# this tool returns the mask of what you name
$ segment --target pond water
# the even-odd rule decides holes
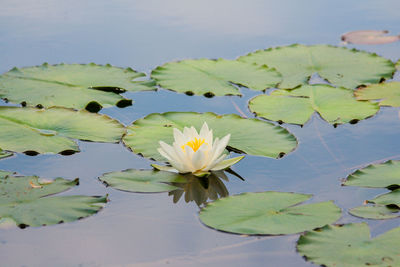
[[[96,1],[2,0],[0,12],[0,72],[5,72],[15,66],[21,67],[49,63],[108,63],[149,73],[153,68],[169,61],[192,58],[223,58],[232,59],[258,49],[295,43],[340,45],[340,34],[354,30],[367,29],[388,30],[394,34],[400,34],[400,2],[395,0],[371,1],[297,1],[293,0],[271,1],[185,1],[181,0],[115,1]],[[80,178],[80,185],[62,194],[109,195],[110,202],[97,215],[75,222],[46,227],[0,230],[0,250],[1,266],[164,266],[201,266],[314,266],[296,253],[295,245],[299,235],[249,237],[218,232],[203,225],[198,218],[199,209],[195,202],[186,203],[183,196],[176,204],[168,193],[142,194],[124,192],[105,187],[97,178],[104,173],[132,168],[141,169],[150,168],[151,161],[134,154],[121,144],[106,144],[79,142],[81,152],[70,156],[52,155],[25,156],[21,153],[0,161],[0,169],[44,177]],[[224,182],[230,195],[271,190],[314,194],[310,202],[332,200],[342,209],[343,216],[338,223],[367,221],[374,237],[399,225],[400,219],[377,221],[359,219],[348,214],[347,210],[386,190],[341,186],[341,179],[360,167],[390,159],[400,159],[400,109],[382,108],[376,116],[353,125],[347,124],[334,128],[316,115],[303,127],[284,124],[286,128],[298,138],[299,144],[295,151],[279,160],[263,157],[247,156],[233,168],[245,181],[228,174],[230,182]],[[210,111],[220,114],[234,113],[254,117],[247,108],[247,101],[258,93],[242,88],[243,97],[220,97],[208,98],[174,93],[169,91],[126,93],[125,96],[135,101],[131,107],[102,109],[101,113],[108,114],[126,125],[150,113],[172,111]],[[377,46],[349,46],[373,52],[395,61],[400,58],[400,42]]]

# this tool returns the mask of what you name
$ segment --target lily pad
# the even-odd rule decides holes
[[[47,197],[50,195],[62,192],[78,184],[78,179],[72,181],[61,178],[57,178],[53,180],[42,179],[36,176],[14,176],[11,172],[0,171],[0,219],[12,219],[21,229],[30,226],[36,227],[39,226],[57,224],[63,222],[71,222],[91,215],[98,212],[107,201],[107,197],[75,196]]]
[[[370,85],[366,87],[362,87],[355,91],[355,95],[358,100],[379,100],[379,106],[385,106],[400,107],[400,82],[388,82],[390,83],[385,83]]]
[[[379,196],[371,200],[368,200],[368,202],[377,204],[382,205],[396,205],[399,209],[400,207],[400,189],[396,189],[396,190],[390,192]]]
[[[44,65],[24,68],[14,68],[8,72],[0,76],[0,97],[6,99],[11,102],[32,106],[40,105],[44,107],[60,106],[78,109],[86,108],[96,112],[103,107],[109,107],[115,105],[122,107],[132,104],[132,100],[127,99],[118,94],[125,91],[155,90],[153,81],[132,81],[135,79],[140,78],[145,76],[145,74],[136,72],[130,68],[123,69],[109,65],[97,65],[93,63],[85,65],[81,64],[70,64],[48,65],[46,62]]]
[[[32,155],[40,153],[58,153],[67,154],[79,151],[78,145],[71,138],[76,139],[101,142],[119,142],[125,131],[124,126],[117,121],[106,116],[88,112],[87,110],[75,111],[70,109],[54,107],[46,110],[45,109],[8,107],[0,107],[0,147],[6,150],[18,152],[23,152]]]
[[[154,113],[136,121],[127,128],[127,133],[123,138],[123,142],[127,146],[135,153],[161,161],[166,160],[158,153],[159,141],[161,140],[169,144],[173,143],[173,128],[177,128],[181,130],[186,126],[194,126],[198,131],[206,121],[209,128],[213,130],[214,138],[218,137],[221,138],[230,133],[231,137],[228,145],[228,149],[238,152],[254,155],[271,157],[275,158],[280,157],[294,150],[297,144],[296,138],[285,129],[275,125],[255,119],[245,119],[235,114],[217,115],[213,113],[177,112],[169,112],[161,114]]]
[[[368,225],[365,223],[360,223],[356,224],[336,225],[328,225],[320,229],[308,232],[301,236],[297,243],[297,251],[309,261],[319,265],[330,267],[339,267],[378,266],[382,267],[395,266],[400,266],[400,241],[400,227],[395,228],[377,237],[371,239]]]
[[[220,199],[208,204],[200,213],[200,220],[208,226],[223,231],[241,234],[262,234],[269,235],[292,234],[301,232],[323,226],[327,224],[332,223],[339,219],[341,215],[340,209],[330,201],[310,204],[297,205],[311,198],[311,195],[277,192],[262,192],[260,193],[247,193]]]
[[[390,219],[400,217],[400,209],[394,207],[382,205],[365,205],[357,207],[356,207],[349,210],[349,213],[354,216],[367,219],[382,219],[380,220],[386,219]]]
[[[271,48],[264,50],[260,50],[239,58],[238,60],[245,62],[254,63],[274,68],[282,74],[283,82],[278,86],[281,88],[293,88],[303,84],[307,84],[310,77],[315,73],[335,85],[353,89],[359,86],[379,82],[383,79],[391,79],[395,70],[393,62],[378,55],[352,49],[351,50],[343,47],[337,47],[326,45],[319,45],[307,46],[296,44],[291,46]]]
[[[332,124],[352,123],[374,115],[379,109],[378,105],[374,103],[357,101],[353,96],[353,91],[342,87],[337,88],[327,85],[318,84],[314,85],[304,85],[298,88],[289,90],[278,90],[274,91],[269,95],[259,95],[250,100],[249,105],[250,110],[258,116],[275,121],[302,125],[306,123],[313,113],[317,112],[323,119]]]
[[[381,164],[376,164],[370,165],[362,169],[356,171],[347,177],[344,185],[349,186],[354,186],[376,188],[393,188],[395,189],[400,187],[400,161],[388,161]]]
[[[102,175],[99,179],[108,186],[120,190],[132,192],[150,193],[162,192],[166,192],[174,190],[180,188],[171,183],[186,183],[187,181],[183,175],[176,173],[168,172],[164,171],[146,170],[141,170],[129,169],[124,171],[107,173]]]
[[[184,93],[211,96],[215,95],[219,96],[228,95],[242,95],[234,84],[244,86],[254,90],[264,90],[271,87],[275,87],[281,80],[281,75],[273,69],[263,66],[230,60],[218,59],[219,60],[201,59],[196,60],[185,60],[177,62],[171,62],[159,67],[152,71],[151,76],[161,87],[174,91]]]

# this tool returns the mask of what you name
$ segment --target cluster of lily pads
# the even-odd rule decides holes
[[[396,70],[396,64],[375,54],[345,48],[322,45],[307,46],[293,45],[257,51],[234,60],[216,59],[185,60],[167,63],[153,70],[149,79],[142,73],[109,65],[81,64],[47,65],[13,69],[0,76],[0,97],[9,102],[23,106],[0,106],[0,160],[18,152],[33,155],[41,153],[57,153],[68,155],[80,151],[75,140],[117,143],[122,141],[132,152],[160,162],[166,161],[158,152],[158,141],[173,142],[173,130],[192,126],[199,130],[205,121],[216,137],[231,135],[226,151],[264,157],[280,158],[293,151],[298,145],[297,138],[278,124],[285,123],[304,125],[316,111],[321,118],[335,126],[345,123],[353,123],[372,116],[378,112],[380,106],[400,107],[400,82],[385,82],[392,78]],[[228,179],[223,171],[216,171],[202,177],[164,171],[131,169],[119,172],[106,173],[99,178],[103,183],[116,189],[133,192],[169,192],[177,202],[184,194],[186,201],[195,201],[201,208],[199,215],[201,221],[209,227],[231,233],[250,235],[279,235],[303,233],[297,243],[298,252],[312,262],[329,266],[400,266],[400,243],[395,241],[400,237],[400,226],[372,240],[366,223],[339,225],[334,224],[341,216],[341,210],[331,201],[307,204],[300,204],[310,199],[313,195],[279,192],[259,192],[229,196],[223,181]],[[13,222],[20,227],[47,225],[73,221],[93,214],[100,210],[107,201],[107,196],[49,196],[78,185],[78,180],[70,181],[60,178],[50,180],[32,176],[19,177],[10,172],[0,171],[0,223]],[[137,120],[126,127],[114,119],[97,113],[100,109],[112,106],[123,107],[131,105],[133,101],[120,95],[127,91],[155,90],[162,88],[190,95],[218,96],[239,95],[241,87],[263,92],[249,101],[249,109],[257,116],[268,120],[242,118],[235,114],[220,115],[212,113],[176,112],[154,113]],[[344,185],[353,186],[387,188],[390,192],[367,201],[371,204],[352,209],[349,214],[368,219],[386,219],[400,217],[400,162],[390,161],[382,164],[371,165],[350,175]],[[309,84],[309,78],[316,73],[326,81],[321,84]],[[332,247],[341,250],[332,254]],[[226,169],[231,173],[237,175],[232,169]]]

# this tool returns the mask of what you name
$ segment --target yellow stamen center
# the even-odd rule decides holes
[[[184,145],[181,146],[182,150],[185,151],[185,146],[188,146],[192,148],[195,153],[205,142],[205,139],[203,138],[193,138],[195,139],[188,142]]]

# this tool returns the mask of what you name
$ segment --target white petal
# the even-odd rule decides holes
[[[212,162],[211,163],[207,168],[207,170],[214,170],[215,166],[216,166],[227,157],[227,154],[222,154],[221,156],[214,161]]]
[[[206,122],[205,121],[200,131],[199,135],[204,138],[207,134],[208,136],[209,130],[208,126]]]
[[[180,145],[182,145],[186,143],[187,142],[184,135],[183,134],[183,133],[176,128],[173,128],[173,133],[176,144],[177,142]]]
[[[169,161],[170,161],[173,159],[165,152],[164,151],[162,148],[158,148],[157,151],[165,158]]]
[[[186,127],[184,127],[183,132],[184,136],[187,138],[191,138],[191,132],[190,128]]]
[[[197,170],[201,170],[204,166],[207,159],[205,155],[205,151],[201,148],[195,152],[192,159],[192,164],[193,168],[197,171]]]
[[[172,146],[169,145],[162,141],[159,142],[159,143],[161,147],[161,148],[168,156],[171,160],[175,160],[175,161],[177,160],[177,156]]]
[[[199,138],[199,136],[196,129],[192,126],[190,129],[190,135],[192,140],[196,138]]]
[[[182,163],[182,168],[186,170],[187,171],[192,169],[192,167],[191,160],[187,157],[186,153],[183,152],[182,147],[175,143],[172,145],[174,145],[173,147],[177,156],[177,160]]]
[[[213,133],[211,129],[205,136],[202,137],[206,140],[204,141],[211,146],[213,145]]]

